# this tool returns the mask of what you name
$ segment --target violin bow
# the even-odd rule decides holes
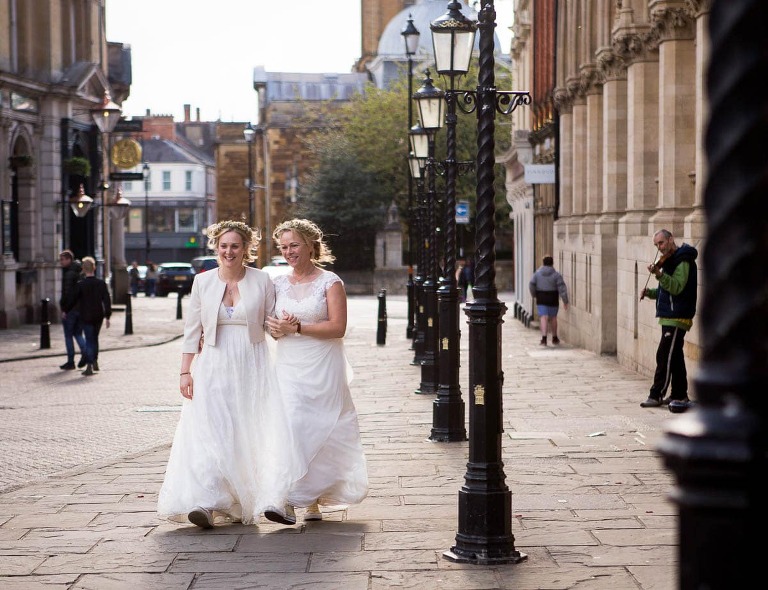
[[[644,299],[645,294],[650,278],[652,274],[653,273],[649,272],[645,285],[641,293],[640,302]],[[654,256],[654,260],[652,264],[652,265],[656,265],[660,251],[657,249]]]

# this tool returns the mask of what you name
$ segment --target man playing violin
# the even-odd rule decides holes
[[[663,228],[654,234],[653,241],[661,256],[657,262],[648,266],[648,270],[658,281],[658,288],[644,288],[641,297],[656,300],[656,315],[662,331],[656,354],[656,368],[648,399],[639,405],[643,407],[657,407],[668,404],[671,412],[683,412],[689,407],[687,374],[683,350],[684,336],[691,327],[696,310],[697,296],[697,271],[696,260],[699,252],[693,247],[683,242],[678,248],[670,231]],[[665,396],[671,385],[670,397]]]

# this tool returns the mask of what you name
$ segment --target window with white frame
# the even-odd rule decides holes
[[[163,171],[162,175],[163,183],[163,191],[170,191],[171,189],[171,172],[169,171]]]
[[[190,208],[180,208],[176,210],[176,232],[198,232],[197,219],[197,210]]]
[[[192,191],[192,171],[188,170],[186,171],[185,172],[185,190],[188,191]]]

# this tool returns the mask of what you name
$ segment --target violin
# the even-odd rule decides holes
[[[649,272],[650,274],[654,274],[660,270],[665,262],[672,256],[671,252],[661,256],[658,260],[651,265]]]
[[[644,299],[646,290],[651,276],[658,272],[662,267],[664,263],[672,256],[672,252],[660,256],[649,268],[649,275],[647,279],[644,287],[641,294],[640,301]]]

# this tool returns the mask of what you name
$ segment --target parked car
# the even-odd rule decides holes
[[[195,273],[194,269],[190,263],[175,262],[167,262],[158,266],[158,275],[156,287],[156,295],[164,297],[171,293],[178,293],[180,288],[183,295],[190,293]]]
[[[262,267],[262,270],[268,273],[271,278],[282,275],[289,274],[292,272],[292,268],[285,259],[283,256],[273,256],[270,261],[270,263]]]
[[[196,275],[212,269],[218,268],[218,260],[217,256],[201,256],[192,259],[191,263]]]

